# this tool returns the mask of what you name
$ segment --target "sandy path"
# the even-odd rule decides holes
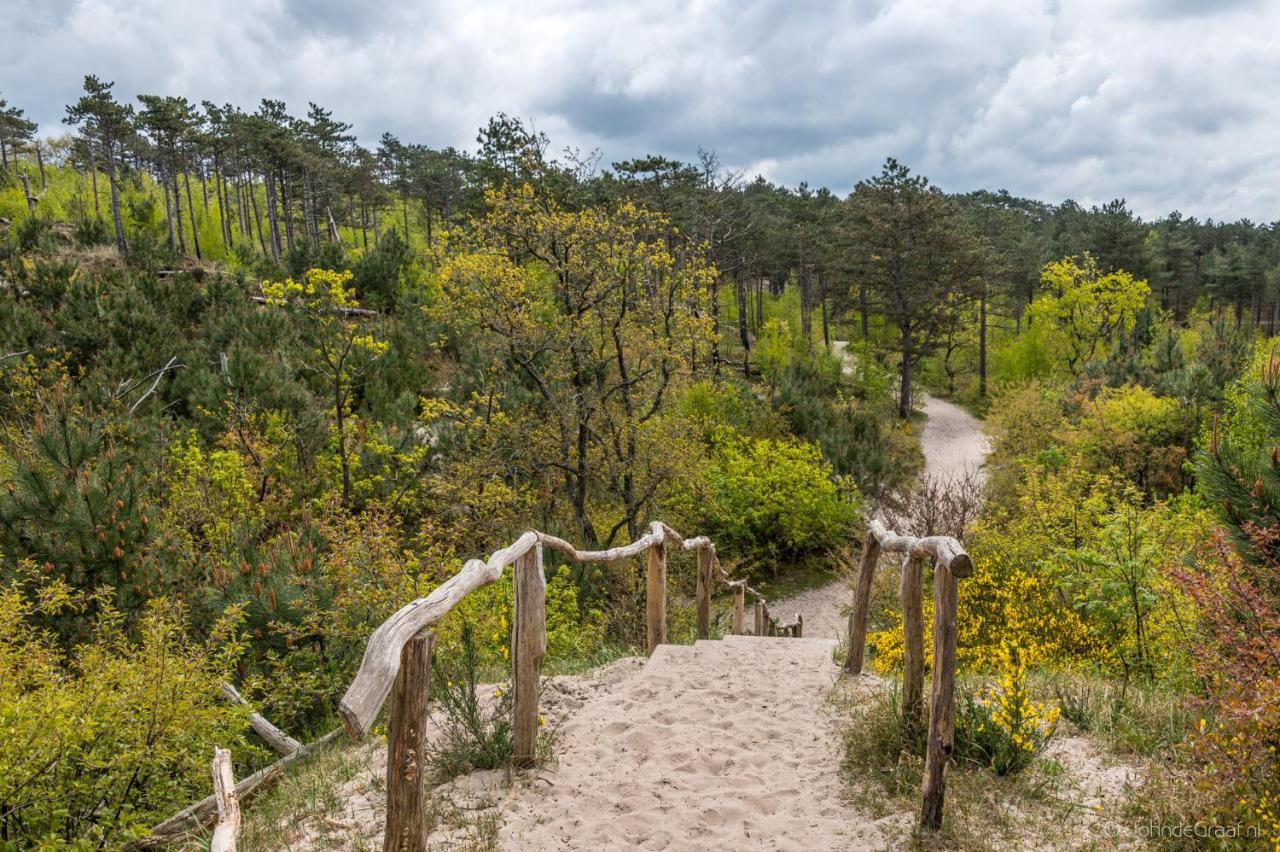
[[[989,442],[978,420],[961,407],[945,400],[926,394],[922,394],[923,409],[927,419],[921,435],[921,443],[926,462],[925,470],[928,475],[946,480],[970,473],[982,476],[981,467],[989,450]]]
[[[973,471],[981,478],[981,466],[988,451],[988,441],[978,420],[959,406],[922,392],[920,396],[927,419],[921,434],[922,451],[925,457],[925,473],[936,478],[949,479]],[[789,598],[771,602],[770,609],[775,615],[788,620],[796,613],[803,615],[805,637],[842,639],[846,631],[845,608],[850,604],[850,593],[847,579],[842,578],[824,586],[807,590]],[[852,371],[852,356],[847,355],[847,341],[832,341],[832,352],[844,358],[846,374]]]
[[[558,767],[511,796],[504,805],[499,840],[503,849],[609,850],[836,849],[882,848],[886,842],[877,827],[840,800],[840,741],[827,712],[826,698],[838,675],[831,641],[729,637],[722,641],[700,641],[694,646],[661,646],[643,669],[607,693],[596,694],[571,716],[559,732]]]

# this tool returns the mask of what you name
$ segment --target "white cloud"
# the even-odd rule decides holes
[[[1280,167],[1274,154],[1275,127],[1280,126],[1280,4],[1263,0],[844,0],[835,4],[810,0],[656,0],[549,0],[537,5],[508,0],[393,0],[358,6],[339,0],[0,0],[0,19],[15,25],[0,56],[0,91],[52,131],[86,72],[116,80],[119,93],[168,92],[251,107],[262,97],[284,98],[297,113],[313,100],[353,123],[367,144],[385,130],[425,144],[472,146],[477,128],[497,110],[532,119],[558,146],[601,147],[607,162],[654,151],[691,159],[699,146],[718,150],[724,163],[792,184],[805,180],[844,193],[892,154],[951,190],[1000,188],[1054,202],[1070,196],[1087,205],[1122,196],[1147,217],[1178,208],[1191,215],[1274,221]]]

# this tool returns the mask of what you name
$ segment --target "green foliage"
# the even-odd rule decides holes
[[[145,830],[209,789],[208,760],[215,746],[234,748],[243,762],[256,754],[245,740],[247,710],[219,700],[218,688],[243,647],[236,637],[234,611],[219,624],[207,647],[187,638],[183,607],[161,599],[154,602],[136,624],[137,639],[129,638],[123,618],[106,595],[78,593],[62,579],[49,582],[8,583],[0,594],[0,722],[0,840],[23,847],[37,843],[43,848],[113,848],[145,834]],[[94,641],[67,652],[39,622],[93,612]]]
[[[1035,701],[1028,692],[1025,667],[1016,648],[1006,647],[999,682],[976,693],[967,689],[960,689],[955,699],[955,722],[954,755],[956,760],[990,768],[999,776],[1017,773],[1028,767],[1047,746],[1055,734],[1060,711],[1058,707]]]
[[[816,446],[794,440],[756,439],[723,432],[715,436],[713,454],[705,484],[689,483],[686,493],[672,498],[672,504],[681,507],[681,514],[696,520],[696,527],[709,533],[724,553],[734,553],[750,571],[766,570],[775,578],[783,565],[811,555],[829,552],[847,541],[859,514],[860,498],[852,482],[838,480]]]
[[[1068,258],[1045,265],[1040,282],[1046,293],[1030,305],[1031,323],[1046,323],[1050,325],[1049,347],[1055,356],[1055,362],[1063,364],[1071,375],[1078,375],[1082,368],[1133,327],[1137,312],[1142,308],[1150,291],[1146,281],[1137,279],[1123,270],[1104,272],[1092,256],[1086,253],[1078,259]]]
[[[1166,495],[1179,493],[1184,486],[1183,467],[1195,422],[1189,422],[1177,400],[1157,395],[1140,385],[1130,385],[1122,388],[1106,389],[1094,399],[1085,402],[1073,428],[1065,432],[1065,442],[1080,454],[1081,460],[1093,470],[1100,471],[1112,468],[1147,493]]]
[[[442,716],[438,743],[431,748],[427,756],[437,783],[449,780],[465,772],[503,768],[510,764],[513,752],[511,717],[513,698],[509,683],[503,682],[493,688],[492,700],[482,695],[478,679],[480,660],[472,626],[464,619],[461,626],[458,654],[434,653],[432,661],[432,695],[439,703]]]

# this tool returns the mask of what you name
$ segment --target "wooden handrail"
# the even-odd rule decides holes
[[[497,581],[505,568],[541,545],[559,551],[572,561],[583,563],[610,562],[633,557],[669,542],[682,550],[708,551],[710,555],[712,573],[729,586],[737,583],[759,603],[765,603],[765,597],[742,581],[733,581],[720,565],[713,543],[705,536],[686,538],[663,522],[652,522],[648,532],[629,544],[601,551],[582,551],[563,539],[534,530],[526,532],[510,545],[493,553],[485,560],[469,559],[460,571],[428,595],[404,606],[374,631],[369,640],[360,668],[339,705],[339,714],[351,738],[358,741],[365,737],[391,689],[399,664],[400,649],[416,634],[436,624],[471,591]]]
[[[973,575],[973,562],[957,539],[947,536],[914,537],[900,535],[885,528],[877,519],[868,525],[849,621],[849,646],[844,670],[856,674],[862,671],[871,583],[882,551],[905,554],[899,589],[903,607],[904,648],[902,725],[910,735],[923,720],[923,631],[922,598],[923,564],[931,557],[934,561],[934,647],[920,825],[933,830],[941,827],[945,780],[945,768],[952,754],[954,736],[953,703],[956,656],[958,579]]]
[[[345,732],[354,740],[364,739],[382,705],[402,678],[406,653],[414,676],[405,679],[392,714],[408,724],[392,720],[388,755],[388,799],[404,799],[394,816],[388,813],[388,827],[400,842],[422,830],[411,813],[421,809],[422,781],[418,743],[412,742],[426,724],[425,709],[429,682],[430,630],[471,591],[498,580],[508,564],[515,570],[515,615],[512,639],[513,689],[513,741],[516,763],[529,761],[535,753],[538,719],[538,675],[545,649],[545,584],[542,559],[543,547],[559,551],[572,561],[584,563],[611,562],[648,552],[653,605],[649,606],[650,654],[658,642],[665,641],[665,559],[668,546],[698,553],[698,638],[708,638],[711,579],[718,578],[733,592],[732,633],[743,633],[744,597],[749,593],[766,616],[760,635],[801,636],[802,618],[781,625],[768,614],[766,598],[741,579],[731,579],[718,561],[714,544],[705,536],[687,538],[663,522],[655,522],[633,543],[601,551],[583,551],[557,536],[531,530],[485,560],[472,559],[433,592],[402,607],[372,633],[359,670],[338,707],[344,726],[303,747],[256,713],[251,713],[251,727],[285,757],[234,786],[241,800],[297,760]],[[207,822],[217,814],[217,796],[209,796],[157,825],[137,846],[164,844],[175,835]],[[229,701],[247,704],[232,684],[224,684],[221,691]]]

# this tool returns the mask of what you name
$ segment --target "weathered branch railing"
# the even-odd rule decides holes
[[[946,766],[953,750],[954,730],[953,703],[957,639],[956,624],[958,580],[973,574],[973,563],[958,541],[950,536],[913,537],[899,535],[886,529],[878,520],[870,522],[855,587],[854,604],[849,619],[849,639],[845,670],[851,673],[862,672],[870,591],[881,553],[892,552],[905,554],[899,588],[903,609],[904,646],[902,708],[904,729],[909,733],[919,731],[924,719],[923,680],[923,621],[922,602],[923,566],[928,559],[934,561],[934,642],[925,767],[920,824],[932,830],[941,826]]]
[[[531,763],[536,752],[540,666],[546,651],[544,547],[559,551],[573,562],[610,562],[647,554],[646,611],[648,653],[667,640],[666,571],[668,548],[697,552],[696,610],[697,638],[709,638],[711,589],[718,579],[732,592],[731,633],[744,634],[745,598],[749,593],[754,601],[756,635],[801,637],[803,621],[800,615],[783,624],[769,613],[766,597],[742,580],[731,580],[720,564],[714,545],[707,537],[686,538],[662,522],[654,522],[647,533],[630,544],[602,551],[581,551],[563,539],[532,530],[485,560],[471,560],[456,574],[430,594],[403,607],[372,633],[360,669],[338,707],[347,733],[353,740],[363,740],[388,696],[392,696],[388,729],[387,810],[386,849],[425,849],[423,765],[433,636],[429,630],[471,591],[498,580],[507,564],[514,567],[515,613],[512,636],[514,755],[517,763]],[[239,800],[281,774],[289,765],[336,738],[344,729],[335,730],[304,747],[256,712],[250,712],[251,727],[284,758],[237,783],[215,781],[215,793],[155,826],[139,846],[156,846],[205,824],[220,814],[230,793]],[[225,698],[240,705],[248,704],[232,684],[220,687]]]
[[[570,561],[581,563],[611,562],[646,554],[646,628],[648,653],[667,641],[667,560],[670,549],[697,552],[696,625],[698,638],[709,638],[711,588],[718,578],[733,594],[732,633],[743,633],[746,594],[755,599],[756,635],[801,636],[803,622],[798,614],[792,622],[780,624],[769,614],[766,598],[742,580],[731,580],[721,566],[713,543],[706,537],[686,538],[662,522],[653,522],[647,533],[628,545],[601,551],[582,551],[563,539],[536,531],[525,532],[513,543],[482,560],[468,560],[459,572],[427,596],[407,604],[374,631],[369,640],[359,671],[339,704],[339,713],[352,740],[365,739],[383,704],[391,694],[387,773],[388,806],[384,850],[425,849],[423,747],[427,722],[432,628],[471,591],[498,580],[508,564],[514,568],[514,613],[511,646],[513,705],[513,757],[517,764],[531,764],[536,755],[540,667],[546,651],[544,547],[561,552]]]

